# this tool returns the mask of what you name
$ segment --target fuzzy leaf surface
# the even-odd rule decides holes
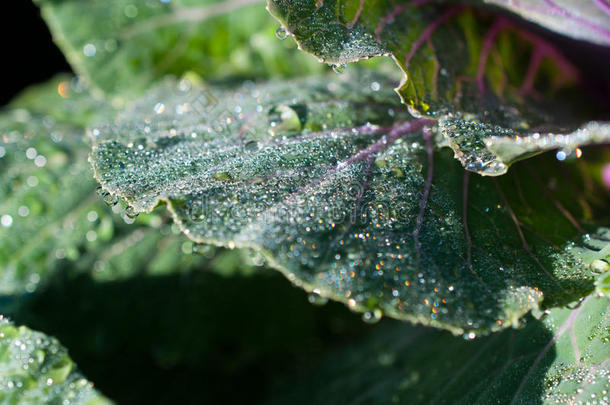
[[[201,89],[169,82],[153,90],[112,124],[96,128],[91,162],[104,190],[123,199],[135,212],[148,212],[164,201],[185,234],[195,242],[258,250],[293,282],[309,291],[349,304],[369,319],[385,315],[449,329],[455,333],[483,333],[517,324],[521,316],[544,301],[547,306],[564,304],[593,291],[595,274],[589,263],[607,256],[609,232],[599,214],[607,202],[607,192],[583,182],[581,165],[560,163],[545,155],[497,180],[465,174],[446,149],[434,150],[431,130],[434,120],[412,118],[392,94],[392,85],[379,76],[360,76],[343,78],[315,77],[289,83],[248,84],[238,89]]]
[[[501,16],[494,18],[463,6],[422,1],[409,2],[402,0],[379,1],[367,0],[268,0],[267,7],[293,37],[301,49],[330,64],[341,65],[375,56],[390,55],[405,75],[397,91],[415,116],[424,115],[438,120],[441,135],[466,169],[485,175],[497,176],[505,173],[513,162],[548,149],[571,149],[585,144],[609,142],[610,138],[610,124],[594,121],[604,112],[597,112],[589,107],[596,104],[580,87],[583,77],[570,61],[550,42]]]

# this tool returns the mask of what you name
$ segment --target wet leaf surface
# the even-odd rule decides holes
[[[385,1],[350,0],[346,1],[328,0],[268,0],[267,8],[280,22],[287,33],[295,39],[301,49],[327,63],[339,66],[371,57],[385,55],[391,56],[404,74],[403,81],[396,91],[414,115],[437,119],[445,142],[454,149],[456,156],[467,170],[493,176],[504,174],[513,162],[547,149],[566,149],[566,154],[584,144],[609,142],[610,129],[607,123],[595,122],[604,112],[595,110],[595,105],[608,102],[595,99],[580,87],[586,80],[572,62],[566,58],[554,44],[502,16],[492,18],[462,6],[421,1],[409,2],[401,0]]]
[[[0,402],[7,404],[39,403],[52,404],[62,404],[67,402],[73,404],[101,405],[112,403],[93,389],[93,384],[88,381],[75,369],[75,365],[69,356],[66,349],[55,339],[22,326],[18,327],[0,315]]]
[[[564,305],[593,291],[596,273],[590,264],[606,257],[609,236],[603,216],[608,192],[583,179],[589,169],[577,162],[563,163],[548,155],[532,160],[496,180],[463,173],[447,149],[435,150],[432,139],[436,121],[412,118],[392,95],[392,85],[382,77],[363,75],[338,80],[321,77],[287,83],[248,84],[238,90],[193,88],[188,82],[168,82],[154,90],[112,124],[94,128],[94,146],[91,158],[97,177],[105,191],[124,200],[134,212],[148,212],[165,201],[182,231],[194,241],[234,248],[251,248],[261,252],[271,266],[283,272],[292,282],[316,294],[346,303],[372,323],[384,315],[440,327],[467,337],[519,324],[519,318],[544,300],[543,306]]]
[[[21,305],[21,300],[36,290],[45,286],[49,279],[59,276],[69,278],[81,274],[92,274],[96,280],[107,281],[130,277],[136,274],[161,274],[173,270],[174,266],[183,266],[185,270],[202,263],[204,257],[192,256],[192,244],[179,234],[177,228],[172,232],[168,219],[156,213],[139,218],[131,217],[117,201],[106,194],[99,195],[91,168],[87,161],[90,146],[84,125],[114,116],[114,110],[91,96],[79,81],[67,76],[61,76],[25,92],[0,114],[0,313],[4,313],[13,305]]]

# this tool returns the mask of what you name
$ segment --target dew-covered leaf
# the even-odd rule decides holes
[[[24,326],[17,326],[0,315],[0,401],[4,404],[57,404],[100,405],[112,403],[94,389],[93,384],[88,381],[77,371],[74,363],[63,346],[56,339],[39,332],[31,330]]]
[[[80,272],[91,273],[96,280],[109,280],[127,277],[140,273],[159,274],[183,265],[185,269],[203,260],[181,252],[191,253],[190,242],[172,233],[162,216],[154,214],[138,219],[134,225],[128,225],[105,204],[96,191],[97,185],[87,160],[90,144],[85,133],[85,125],[114,116],[114,111],[102,102],[94,99],[79,82],[67,77],[59,77],[25,92],[0,113],[0,312],[13,304],[18,304],[22,295],[32,292],[54,277],[70,277]],[[129,222],[133,222],[118,204],[112,208]],[[117,203],[105,196],[108,203]]]
[[[279,404],[286,403],[297,404],[314,403],[337,404],[353,403],[382,404],[394,403],[401,404],[539,404],[565,404],[606,403],[610,389],[610,357],[608,329],[610,325],[609,299],[589,297],[577,309],[553,308],[542,321],[531,319],[523,330],[509,330],[471,342],[453,337],[445,333],[423,328],[415,328],[396,323],[381,325],[365,340],[329,354],[317,367],[306,375],[287,376],[284,384],[280,384],[269,403]]]
[[[353,309],[365,312],[365,319],[375,321],[381,314],[445,328],[455,333],[481,333],[517,324],[520,317],[543,301],[546,306],[564,304],[593,291],[596,272],[590,265],[594,260],[607,260],[608,230],[598,216],[607,205],[607,192],[582,179],[586,166],[542,156],[498,179],[470,175],[459,167],[447,149],[434,150],[432,140],[433,120],[412,118],[392,93],[392,84],[380,76],[361,75],[338,78],[316,77],[290,83],[248,84],[238,89],[199,89],[184,83],[168,82],[150,92],[141,102],[124,112],[114,124],[94,128],[94,146],[91,158],[96,176],[104,190],[123,199],[136,212],[149,212],[161,201],[167,202],[176,222],[193,242],[255,249],[296,284],[319,295],[346,303]]]
[[[284,75],[315,71],[321,68],[318,64],[275,39],[276,25],[265,11],[263,0],[173,0],[169,1],[133,0],[61,0],[36,0],[58,44],[77,73],[85,76],[98,88],[112,95],[131,95],[146,89],[151,82],[167,74],[182,76],[185,72],[192,71],[205,78],[212,77],[218,79],[232,75],[253,76]]]
[[[584,80],[578,69],[549,41],[500,16],[494,19],[461,6],[439,5],[433,2],[396,0],[382,2],[363,0],[267,0],[268,8],[303,50],[330,64],[341,65],[375,56],[391,55],[404,74],[404,79],[397,91],[415,116],[423,115],[439,120],[440,132],[466,169],[487,175],[503,175],[514,161],[548,149],[571,148],[590,143],[606,142],[610,140],[609,124],[590,122],[599,112],[589,111],[596,102],[580,88]]]
[[[571,0],[477,0],[473,2],[498,6],[518,15],[524,19],[569,37],[610,47],[610,3],[606,0],[575,1]]]

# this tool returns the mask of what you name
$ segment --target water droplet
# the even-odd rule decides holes
[[[333,71],[338,74],[340,74],[344,72],[345,70],[345,64],[333,64],[332,67]]]
[[[363,313],[362,318],[365,323],[373,324],[378,322],[382,317],[382,312],[379,308],[374,310]]]
[[[255,266],[263,266],[265,263],[265,257],[259,251],[252,249],[248,249],[247,251],[247,255],[251,263]]]
[[[193,244],[192,249],[192,253],[197,255],[204,256],[210,256],[213,251],[213,247],[211,245],[203,244]]]
[[[280,132],[299,132],[301,129],[301,120],[298,113],[293,107],[284,105],[279,105],[269,110],[268,119],[271,135],[274,136]]]
[[[95,45],[88,43],[83,47],[83,51],[84,55],[88,57],[92,57],[96,55],[97,50],[95,46]]]
[[[281,40],[285,40],[287,38],[288,34],[286,30],[283,26],[280,26],[276,31],[275,35],[276,35],[277,38]]]
[[[328,298],[322,296],[315,292],[313,292],[308,295],[308,300],[311,304],[318,305],[324,305],[328,302]]]
[[[37,152],[35,148],[31,147],[26,150],[26,157],[31,160],[35,159],[37,155]]]
[[[155,113],[160,114],[164,112],[165,110],[165,105],[162,103],[157,103],[153,108],[153,109]]]
[[[472,340],[476,338],[476,333],[474,332],[468,332],[463,335],[463,338],[466,340]]]
[[[256,141],[252,140],[252,141],[247,142],[244,147],[245,150],[249,152],[254,152],[260,149],[260,144]]]
[[[118,202],[118,197],[111,194],[100,187],[97,191],[98,191],[98,194],[108,206],[113,206],[117,204]]]
[[[125,214],[128,218],[133,219],[135,219],[139,214],[133,206],[127,206],[125,209]]]
[[[4,227],[11,227],[13,223],[13,219],[11,215],[5,214],[0,217],[0,224]]]

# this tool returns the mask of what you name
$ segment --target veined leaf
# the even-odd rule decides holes
[[[385,404],[391,403],[404,404],[478,404],[501,403],[505,404],[604,403],[610,390],[610,366],[608,345],[609,341],[610,311],[608,299],[589,297],[575,309],[557,308],[550,311],[542,321],[531,319],[523,330],[509,330],[471,342],[461,340],[444,333],[422,328],[412,328],[397,323],[381,325],[363,342],[330,354],[309,376],[287,377],[286,383],[274,394],[272,403],[314,403],[337,404],[352,403]]]
[[[393,96],[390,83],[380,76],[349,76],[343,80],[321,77],[288,83],[258,85],[248,84],[237,90],[201,90],[184,83],[165,83],[119,117],[116,124],[93,128],[94,146],[91,158],[96,177],[106,191],[123,199],[135,212],[149,212],[163,200],[184,232],[195,242],[259,250],[271,264],[298,285],[317,294],[347,303],[351,308],[365,312],[365,319],[375,320],[381,313],[470,335],[516,325],[521,316],[538,305],[544,296],[546,306],[565,304],[594,290],[593,260],[607,260],[609,232],[595,212],[607,205],[607,193],[582,180],[584,166],[561,163],[545,156],[497,180],[464,174],[446,150],[434,151],[432,139],[433,120],[412,118]]]
[[[92,97],[78,81],[62,76],[26,91],[0,113],[0,296],[0,312],[26,294],[47,283],[51,277],[70,277],[80,272],[91,273],[96,280],[109,280],[126,277],[139,273],[159,274],[181,266],[185,269],[202,262],[202,258],[191,255],[190,243],[172,233],[162,217],[156,214],[138,219],[135,225],[129,226],[119,217],[115,215],[96,193],[97,186],[87,157],[90,147],[85,134],[85,125],[92,124],[101,119],[107,120],[114,115],[114,110]],[[133,222],[119,205],[114,205],[114,212],[120,212],[128,222]],[[108,204],[117,203],[105,195]],[[187,250],[188,255],[182,254],[182,250]]]
[[[319,65],[277,41],[274,35],[275,25],[264,10],[262,0],[179,0],[165,1],[133,0],[71,0],[67,1],[37,0],[56,41],[77,73],[85,76],[95,86],[113,96],[122,95],[130,97],[146,89],[152,81],[169,74],[180,76],[190,70],[203,77],[213,76],[218,79],[232,75],[240,75],[250,77],[295,74],[320,70]]]
[[[18,327],[0,315],[0,401],[4,404],[23,404],[27,403],[62,404],[68,403],[73,404],[100,405],[112,403],[93,389],[93,384],[86,380],[76,369],[65,348],[55,339],[22,326]]]
[[[529,21],[569,37],[610,47],[610,3],[606,0],[577,1],[567,0],[484,0],[479,2],[504,8]]]
[[[397,91],[415,116],[423,115],[439,120],[440,131],[466,169],[486,175],[503,175],[512,162],[544,150],[560,148],[574,148],[580,145],[610,141],[610,125],[603,123],[590,122],[592,115],[582,109],[588,96],[577,90],[577,84],[582,80],[577,69],[548,41],[516,25],[502,16],[492,21],[463,6],[444,7],[424,1],[320,0],[267,0],[268,9],[281,23],[302,49],[324,62],[340,65],[375,56],[391,55],[404,74],[404,79]]]

